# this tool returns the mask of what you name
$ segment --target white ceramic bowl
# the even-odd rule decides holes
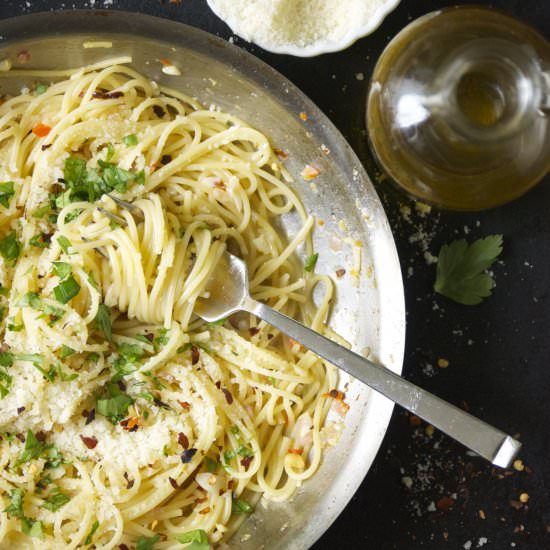
[[[326,53],[340,51],[346,49],[359,39],[372,33],[378,28],[388,14],[396,8],[401,0],[385,0],[382,4],[373,14],[368,23],[360,26],[350,28],[342,38],[338,41],[326,40],[319,40],[311,44],[304,47],[300,47],[292,44],[285,44],[276,46],[248,35],[242,28],[238,13],[233,13],[226,16],[217,8],[214,0],[206,0],[212,11],[226,23],[236,35],[256,44],[265,50],[273,53],[293,55],[299,57],[311,57]]]

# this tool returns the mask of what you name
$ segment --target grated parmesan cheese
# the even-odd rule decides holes
[[[288,46],[303,48],[314,45],[319,42],[337,44],[353,32],[367,24],[386,2],[382,0],[209,0],[209,4],[216,14],[224,20],[234,32],[246,40],[256,43],[268,50]]]

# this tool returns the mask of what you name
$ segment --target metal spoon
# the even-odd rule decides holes
[[[522,444],[510,436],[409,382],[381,365],[372,362],[343,347],[296,321],[251,298],[249,292],[247,266],[243,260],[226,252],[207,284],[208,298],[198,298],[194,312],[207,322],[214,322],[238,311],[245,311],[255,315],[280,330],[318,355],[439,429],[497,466],[506,468],[511,465]]]

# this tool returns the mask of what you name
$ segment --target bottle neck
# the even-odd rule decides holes
[[[475,143],[497,143],[514,138],[529,126],[535,118],[541,116],[541,109],[550,108],[550,77],[543,73],[534,50],[527,46],[520,47],[515,43],[500,39],[476,39],[469,42],[451,52],[440,66],[423,100],[424,106],[430,114],[443,122],[444,127],[456,137]]]

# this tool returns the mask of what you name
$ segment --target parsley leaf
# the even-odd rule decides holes
[[[4,239],[0,240],[0,253],[4,259],[8,261],[15,260],[19,256],[20,250],[20,246],[17,240],[15,231],[10,232]]]
[[[305,271],[309,272],[313,272],[319,256],[318,252],[306,257],[305,261],[304,266]]]
[[[71,254],[73,252],[69,252],[69,249],[72,245],[68,238],[62,235],[61,236],[57,238],[57,241],[60,246],[66,255],[67,254]]]
[[[54,274],[58,276],[62,280],[68,277],[72,272],[72,268],[70,264],[65,262],[59,261],[53,262],[54,269],[53,267]]]
[[[148,537],[142,536],[138,538],[136,545],[136,550],[153,550],[154,546],[160,539],[160,535],[158,533],[152,537]]]
[[[95,318],[95,321],[98,327],[104,334],[108,341],[112,341],[112,333],[111,314],[110,310],[108,306],[104,304],[100,304]]]
[[[232,514],[249,514],[253,512],[253,507],[245,500],[237,498],[233,498],[232,503]]]
[[[3,511],[11,515],[11,516],[19,518],[24,517],[23,507],[24,491],[22,488],[16,488],[11,491],[9,495],[10,501],[9,506],[5,509]]]
[[[11,197],[13,197],[14,193],[14,181],[9,181],[7,182],[0,182],[0,204],[6,208],[8,208]]]
[[[43,538],[42,522],[38,520],[34,520],[26,517],[21,517],[21,524],[22,532],[26,535],[30,537],[39,538]]]
[[[68,277],[58,285],[53,288],[54,294],[57,301],[63,304],[67,303],[79,293],[81,288],[77,281],[76,281],[72,275]]]
[[[51,495],[47,497],[42,507],[52,512],[56,512],[58,510],[68,502],[70,501],[70,497],[60,492]]]
[[[138,138],[136,134],[132,134],[125,136],[123,139],[124,144],[128,147],[137,145],[138,143]]]
[[[44,444],[38,440],[32,431],[28,430],[26,435],[25,446],[23,451],[18,459],[15,464],[17,466],[30,461],[39,457],[42,453],[44,449]]]
[[[127,415],[129,406],[135,402],[131,397],[121,391],[116,383],[107,383],[107,389],[110,396],[96,399],[96,413],[105,416],[114,424],[124,419]]]
[[[493,263],[502,251],[502,235],[493,235],[478,240],[469,245],[465,239],[456,240],[443,246],[440,251],[438,259],[436,280],[434,286],[435,291],[461,304],[470,305],[479,304],[483,298],[489,296],[494,285],[493,277],[485,272]]]
[[[86,538],[84,542],[85,545],[89,545],[92,543],[93,537],[93,536],[99,527],[99,521],[96,520],[92,525],[91,529]]]
[[[179,543],[184,544],[189,543],[185,550],[210,550],[211,547],[209,542],[207,533],[201,529],[197,529],[192,531],[189,531],[180,535],[176,536],[176,539]]]

